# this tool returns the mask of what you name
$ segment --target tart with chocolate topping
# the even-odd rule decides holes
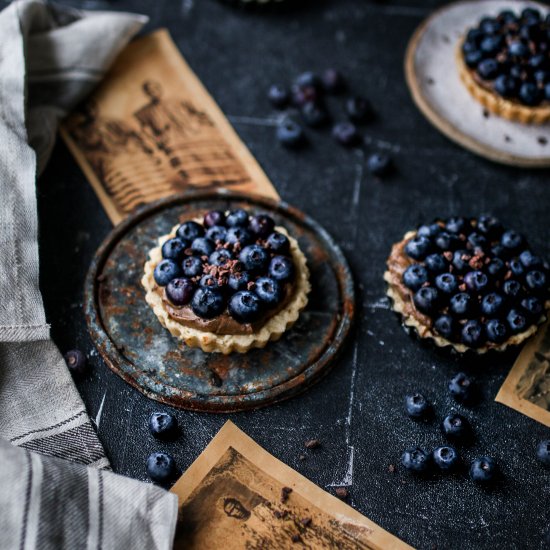
[[[191,347],[200,347],[204,352],[243,353],[254,347],[263,347],[270,341],[276,340],[295,323],[306,304],[310,286],[306,260],[295,239],[282,227],[276,227],[272,217],[263,214],[251,216],[244,209],[229,212],[208,211],[202,219],[194,219],[175,226],[170,233],[159,238],[158,245],[149,252],[149,259],[146,263],[142,283],[146,291],[146,300],[164,327]]]
[[[420,338],[430,338],[440,347],[450,346],[460,353],[472,350],[480,354],[491,350],[503,350],[511,345],[518,345],[537,331],[538,326],[545,320],[550,306],[550,281],[548,265],[531,251],[523,236],[511,230],[506,230],[500,222],[491,216],[482,216],[476,219],[456,217],[437,221],[406,233],[403,239],[392,247],[384,277],[388,285],[387,295],[393,300],[393,309],[401,315],[405,325],[414,329]]]
[[[461,40],[457,49],[457,60],[461,79],[473,97],[492,113],[510,120],[528,124],[542,124],[550,121],[550,16],[543,16],[539,10],[532,8],[525,8],[520,14],[507,10],[502,11],[495,17],[484,17],[476,27],[469,29]]]

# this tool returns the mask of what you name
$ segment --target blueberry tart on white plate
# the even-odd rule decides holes
[[[300,249],[297,240],[282,227],[277,227],[270,216],[262,214],[250,216],[244,209],[229,211],[210,211],[200,218],[185,221],[173,227],[170,233],[159,238],[158,245],[149,251],[149,258],[145,265],[142,283],[146,291],[146,300],[163,326],[173,335],[189,346],[201,348],[205,352],[244,353],[252,348],[265,346],[268,342],[279,339],[296,321],[307,303],[310,289],[309,272],[304,254]]]
[[[532,252],[523,236],[512,230],[508,230],[492,216],[481,216],[476,219],[457,217],[437,221],[408,232],[401,241],[393,245],[384,277],[388,285],[387,295],[393,300],[393,309],[401,315],[404,325],[414,329],[420,338],[429,338],[439,347],[450,346],[461,353],[471,350],[481,354],[490,350],[501,351],[512,345],[518,345],[537,331],[538,327],[545,319],[550,306],[550,282],[548,264]]]
[[[457,61],[461,79],[472,96],[490,112],[506,119],[526,124],[542,124],[550,121],[550,17],[533,8],[527,8],[520,12],[505,10],[492,17],[487,16],[481,19],[475,27],[468,29],[460,40],[457,49]]]

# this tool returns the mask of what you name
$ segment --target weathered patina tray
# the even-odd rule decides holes
[[[314,221],[296,209],[282,202],[221,191],[179,195],[154,203],[132,215],[112,231],[98,250],[90,267],[85,285],[85,310],[89,331],[98,350],[112,370],[148,397],[179,408],[217,412],[237,411],[268,405],[288,398],[304,390],[327,372],[350,330],[354,314],[354,289],[349,267],[342,253],[327,233]],[[162,326],[144,299],[144,291],[140,282],[147,253],[156,243],[158,237],[170,231],[177,222],[200,215],[211,209],[230,209],[238,207],[268,213],[298,239],[307,259],[311,274],[312,290],[309,303],[297,322],[278,342],[271,342],[263,349],[252,350],[245,354],[234,353],[228,356],[189,348],[170,335]]]

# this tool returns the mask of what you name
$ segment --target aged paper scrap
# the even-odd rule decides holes
[[[522,350],[495,399],[496,401],[504,404],[550,427],[550,321],[541,327],[535,337],[528,342]]]
[[[245,549],[250,550],[272,548],[281,549],[294,548],[357,550],[379,550],[408,549],[412,548],[389,533],[337,498],[329,494],[268,453],[232,423],[228,421],[208,446],[171,489],[178,495],[180,507],[179,519],[174,550],[221,548],[225,550]]]
[[[162,29],[131,43],[119,56],[101,84],[88,100],[66,119],[60,130],[63,138],[94,189],[113,224],[117,224],[139,206],[188,189],[225,187],[240,191],[261,194],[274,198],[278,197],[274,187],[215,102],[183,58],[166,30]]]

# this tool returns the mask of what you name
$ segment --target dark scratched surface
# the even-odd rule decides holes
[[[536,441],[549,436],[548,429],[493,400],[515,358],[513,353],[475,361],[448,357],[418,343],[404,332],[384,299],[383,267],[391,245],[408,229],[432,217],[490,211],[529,236],[533,248],[550,257],[548,211],[550,194],[549,172],[522,170],[494,165],[456,147],[431,127],[414,107],[405,84],[402,67],[406,44],[414,29],[440,2],[426,0],[376,3],[365,0],[319,1],[285,14],[244,13],[210,0],[124,0],[107,2],[63,2],[92,9],[125,9],[150,15],[148,30],[167,26],[182,53],[220,105],[286,201],[297,206],[323,224],[342,247],[353,269],[358,293],[358,322],[348,346],[332,373],[305,394],[280,405],[245,413],[218,415],[171,410],[145,398],[110,371],[96,353],[86,329],[82,307],[84,277],[94,252],[112,227],[95,196],[65,147],[59,144],[39,185],[41,283],[53,336],[63,352],[75,346],[88,352],[92,372],[77,384],[115,471],[145,481],[145,459],[151,451],[163,449],[174,454],[180,468],[186,469],[229,418],[274,455],[322,487],[348,486],[351,505],[386,529],[417,548],[544,548],[550,521],[550,476],[534,460]],[[287,81],[304,69],[320,70],[330,65],[339,68],[347,77],[353,90],[372,99],[378,119],[364,128],[366,146],[351,152],[335,146],[328,132],[311,133],[310,147],[296,154],[282,149],[274,140],[273,113],[264,96],[273,81]],[[466,460],[484,454],[493,455],[503,467],[504,481],[492,491],[480,490],[463,475],[449,478],[413,479],[397,464],[403,448],[418,444],[431,448],[443,443],[437,422],[453,409],[465,413],[475,426],[476,442],[463,450]],[[453,373],[464,369],[475,376],[483,396],[476,407],[456,406],[445,389]],[[157,443],[147,431],[148,414],[165,408],[176,414],[184,435],[175,443]],[[401,406],[405,393],[417,389],[425,392],[435,405],[437,420],[425,425],[406,420]],[[375,181],[365,170],[365,155],[376,150],[390,151],[398,171],[384,182]],[[305,452],[304,440],[318,438],[323,447]],[[340,118],[340,101],[333,103],[335,118]]]

